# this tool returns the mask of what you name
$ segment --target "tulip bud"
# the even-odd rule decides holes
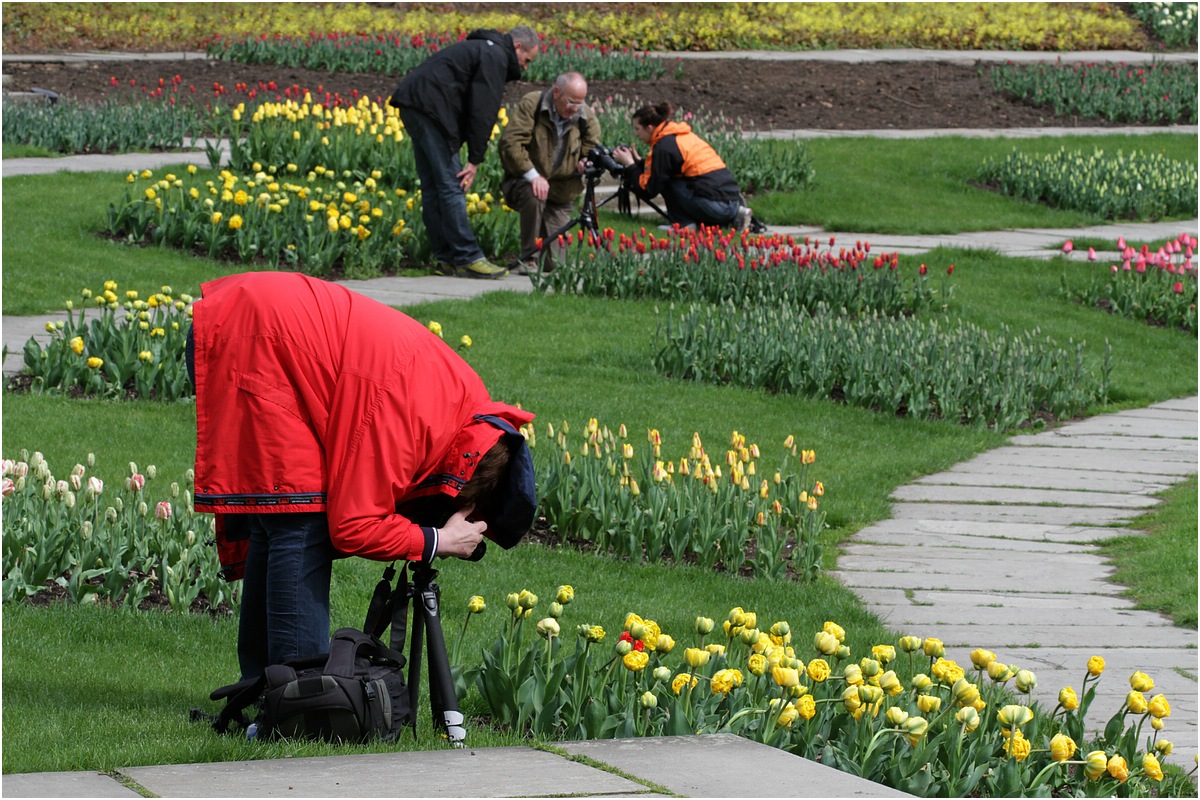
[[[890,696],[895,696],[903,692],[904,688],[898,677],[894,671],[888,670],[880,675],[879,680],[880,687]]]
[[[911,741],[918,739],[925,734],[928,728],[928,722],[925,718],[918,716],[910,716],[908,720],[902,726],[908,734]]]
[[[997,718],[1001,726],[1005,728],[1010,728],[1019,727],[1026,724],[1033,719],[1033,711],[1026,706],[1013,704],[1000,708],[997,713]]]
[[[1063,687],[1058,696],[1058,702],[1066,711],[1073,711],[1077,709],[1079,705],[1077,696],[1072,687]]]
[[[1173,744],[1171,741],[1164,739],[1159,739],[1154,746],[1156,751],[1164,757],[1171,755],[1173,751]]]
[[[1149,704],[1149,710],[1152,716],[1156,719],[1161,719],[1171,715],[1170,705],[1163,694],[1157,694],[1151,700]]]
[[[468,602],[468,612],[471,614],[477,614],[481,613],[485,610],[486,606],[483,596],[475,595],[470,598]]]
[[[564,609],[562,605],[556,601],[550,603],[548,610],[549,617],[556,619],[562,615]]]
[[[647,691],[641,695],[640,702],[643,708],[648,709],[656,708],[657,704],[657,699],[653,692]]]
[[[889,723],[896,726],[901,726],[909,719],[909,714],[901,708],[893,706],[888,709],[886,716]]]
[[[558,587],[556,595],[556,601],[560,604],[564,606],[570,603],[574,598],[575,593],[573,587],[569,585],[563,585]]]
[[[551,617],[547,617],[538,622],[536,628],[539,635],[543,638],[549,639],[560,636],[560,627],[557,621]]]
[[[754,653],[747,658],[747,666],[748,670],[752,675],[759,676],[763,675],[766,669],[768,663],[766,658],[762,654]]]
[[[827,656],[835,654],[839,648],[839,643],[835,636],[824,630],[816,634],[814,640],[814,647],[820,653]]]
[[[1139,671],[1135,671],[1130,678],[1130,684],[1132,689],[1143,693],[1151,691],[1155,685],[1153,679],[1149,677],[1146,673]]]
[[[697,648],[687,648],[684,655],[686,663],[693,669],[696,669],[707,664],[711,656],[710,652],[706,650]]]
[[[658,681],[665,682],[671,679],[671,669],[665,666],[659,666],[653,671],[652,676]]]
[[[975,649],[970,654],[970,658],[975,667],[980,670],[986,669],[988,664],[996,660],[995,654],[991,651],[984,649]]]
[[[538,599],[536,595],[526,590],[521,590],[518,595],[518,605],[523,609],[531,609],[536,606]]]
[[[966,733],[974,732],[979,726],[981,722],[978,712],[973,708],[969,706],[960,709],[955,716],[956,721],[961,725]]]
[[[1085,760],[1084,771],[1088,780],[1093,781],[1097,780],[1105,773],[1108,763],[1108,757],[1104,750],[1096,750],[1089,753]]]
[[[1089,658],[1087,665],[1089,675],[1096,677],[1102,674],[1105,667],[1105,660],[1099,655]]]
[[[850,648],[845,645],[840,645],[835,654],[838,659],[846,659],[850,657]]]
[[[709,634],[713,630],[715,623],[711,618],[701,617],[697,617],[695,621],[695,628],[697,633],[702,636]]]
[[[880,687],[871,685],[860,685],[856,687],[860,699],[863,703],[868,705],[880,702],[883,698],[883,691]]]
[[[1131,713],[1138,714],[1143,714],[1147,712],[1149,708],[1148,702],[1142,693],[1132,690],[1127,695],[1125,703]]]
[[[864,680],[861,668],[855,664],[847,664],[843,670],[843,677],[848,685],[857,686],[863,684]]]
[[[953,685],[951,689],[952,695],[957,703],[962,706],[967,706],[971,705],[979,699],[980,694],[976,685],[965,680],[965,678],[959,678]]]
[[[669,653],[675,645],[675,640],[669,635],[660,633],[658,639],[657,644],[655,648],[658,653],[665,655]]]
[[[911,682],[912,687],[920,692],[927,692],[933,685],[933,680],[927,675],[923,673],[918,673],[912,677]]]
[[[631,641],[624,639],[619,639],[614,645],[614,649],[617,654],[623,657],[633,650],[633,645]]]
[[[505,602],[506,606],[511,610],[515,610],[519,608],[519,597],[518,593],[514,592],[506,595]]]
[[[997,660],[989,663],[986,669],[989,676],[995,683],[1003,683],[1013,676],[1012,670],[1006,665]]]
[[[919,711],[924,714],[934,714],[941,709],[942,700],[940,696],[934,695],[920,695],[917,699],[916,703]]]
[[[941,640],[934,638],[926,638],[923,644],[923,650],[926,655],[932,658],[939,658],[944,656],[944,646]]]
[[[1018,671],[1015,677],[1015,684],[1017,689],[1022,692],[1027,694],[1031,692],[1036,686],[1037,681],[1034,673],[1028,670],[1023,669]]]
[[[912,636],[903,636],[898,641],[898,645],[903,652],[908,653],[913,653],[921,649],[923,645],[923,641],[920,637]]]

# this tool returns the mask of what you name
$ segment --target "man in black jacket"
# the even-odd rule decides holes
[[[506,34],[484,29],[472,31],[465,40],[438,52],[406,75],[390,99],[390,104],[399,108],[401,119],[413,144],[416,167],[422,188],[422,215],[440,271],[461,277],[496,278],[507,276],[507,270],[488,262],[472,231],[466,213],[465,196],[483,159],[501,104],[505,82],[519,79],[522,71],[538,53],[540,43],[537,34],[529,27],[519,25]],[[462,168],[459,151],[464,141],[468,148],[468,164]]]

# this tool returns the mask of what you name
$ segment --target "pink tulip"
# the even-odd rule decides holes
[[[126,488],[130,491],[141,491],[145,483],[145,476],[139,473],[135,473],[130,477],[126,479]]]
[[[1087,255],[1089,261],[1093,262],[1097,260],[1097,256],[1094,247],[1089,247],[1088,252],[1088,257]]]
[[[1123,236],[1122,236],[1117,239],[1118,250],[1124,251],[1127,248],[1126,241]]]
[[[1173,287],[1173,292],[1177,294],[1183,294],[1183,282],[1176,282]]]
[[[1062,251],[1067,254],[1072,253],[1074,248],[1072,240],[1067,240],[1062,247]]]
[[[1131,264],[1130,259],[1126,258],[1123,263],[1123,268],[1122,266],[1123,271],[1131,271]]]
[[[1118,273],[1119,269],[1117,265],[1116,264],[1112,264],[1110,268],[1111,268],[1111,272],[1114,274]]]
[[[11,494],[15,491],[15,484],[10,478],[3,478],[2,482],[0,482],[0,494],[7,496]]]
[[[172,509],[171,504],[167,501],[161,501],[156,505],[155,515],[157,519],[166,521],[170,519],[172,514]]]

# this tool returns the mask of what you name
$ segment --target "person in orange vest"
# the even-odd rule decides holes
[[[736,180],[716,151],[685,123],[671,121],[674,110],[669,103],[643,106],[631,116],[634,134],[650,148],[643,161],[631,147],[623,145],[613,150],[613,159],[626,166],[626,177],[633,178],[634,192],[645,201],[661,194],[666,203],[668,220],[683,227],[703,225],[727,227],[731,226],[740,231],[749,230],[753,214],[745,203]]]

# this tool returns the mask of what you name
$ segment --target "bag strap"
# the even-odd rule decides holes
[[[398,668],[403,666],[405,662],[403,655],[385,646],[374,636],[354,628],[342,628],[334,632],[330,646],[330,652],[322,672],[326,675],[348,678],[355,678],[355,661],[362,656],[373,663],[386,662],[392,663]]]
[[[244,713],[244,709],[256,703],[266,684],[265,674],[246,680],[219,688],[210,694],[210,699],[216,701],[226,698],[226,704],[212,721],[211,726],[216,732],[224,734],[232,732],[229,726],[236,725],[241,729],[247,729],[250,723],[248,716]]]

